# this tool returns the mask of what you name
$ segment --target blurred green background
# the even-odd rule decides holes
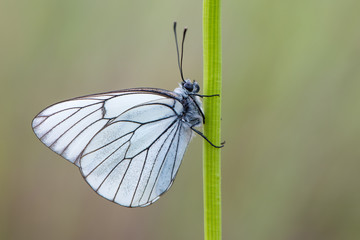
[[[223,239],[271,240],[360,239],[360,5],[359,0],[307,0],[303,1],[269,0],[223,1],[222,15],[223,27],[223,139],[227,142],[222,154],[223,192]],[[42,109],[58,101],[87,94],[133,87],[156,87],[173,90],[180,80],[171,23],[177,19],[180,28],[188,25],[189,31],[185,49],[184,69],[185,75],[202,83],[202,1],[96,1],[74,0],[1,0],[0,5],[0,68],[1,92],[0,239],[203,239],[201,138],[194,139],[186,154],[176,181],[171,190],[156,203],[146,208],[130,209],[118,206],[97,196],[83,180],[77,168],[48,149],[37,140],[30,127],[32,118]]]

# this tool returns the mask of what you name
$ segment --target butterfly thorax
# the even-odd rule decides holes
[[[186,79],[185,82],[181,83],[179,87],[174,90],[174,92],[178,94],[180,96],[182,105],[183,105],[184,109],[183,113],[181,117],[183,122],[187,123],[190,127],[198,127],[202,125],[203,119],[204,113],[203,115],[202,103],[200,99],[196,94],[199,92],[200,88],[197,82],[196,81],[192,82],[188,79]]]

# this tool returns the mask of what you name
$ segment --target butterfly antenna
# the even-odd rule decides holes
[[[186,26],[184,29],[182,42],[181,55],[181,60],[180,62],[181,72],[182,77],[184,80],[183,75],[183,60],[184,44],[185,38],[187,30]]]
[[[180,71],[182,81],[185,82],[183,75],[182,67],[183,51],[183,45],[185,37],[186,29],[185,27],[184,32],[182,45],[181,56],[181,61],[180,59],[179,48],[178,46],[177,33],[176,29],[177,23],[175,20],[173,27],[174,29],[175,40],[177,53],[178,62],[178,66]]]

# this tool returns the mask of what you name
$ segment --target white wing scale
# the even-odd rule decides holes
[[[160,93],[132,92],[128,91],[91,95],[62,102],[51,106],[38,114],[33,121],[33,128],[35,133],[42,142],[51,149],[79,167],[84,178],[98,194],[121,205],[129,207],[146,206],[157,200],[162,194],[168,190],[174,180],[184,154],[192,135],[191,129],[181,121],[183,107],[181,103],[175,99]]]

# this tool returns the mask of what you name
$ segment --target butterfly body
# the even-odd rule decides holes
[[[180,84],[180,87],[175,89],[174,92],[179,94],[180,97],[181,95],[181,102],[184,108],[182,119],[183,121],[189,125],[189,127],[199,127],[201,126],[203,121],[204,121],[204,115],[202,107],[202,103],[199,97],[194,95],[189,95],[192,94],[197,94],[200,88],[195,80],[192,84],[189,79],[185,79],[185,83]],[[186,86],[188,85],[191,84],[197,87],[187,89]]]
[[[203,119],[203,114],[199,97],[195,96],[199,89],[197,83],[187,80],[172,92],[163,89],[149,88],[138,88],[85,96],[64,101],[53,105],[40,112],[34,119],[32,125],[34,131],[38,138],[48,147],[69,161],[78,166],[84,178],[94,191],[105,198],[121,205],[129,207],[147,206],[157,200],[172,185],[186,149],[193,135],[192,127],[201,126]],[[190,89],[189,83],[195,87]]]

